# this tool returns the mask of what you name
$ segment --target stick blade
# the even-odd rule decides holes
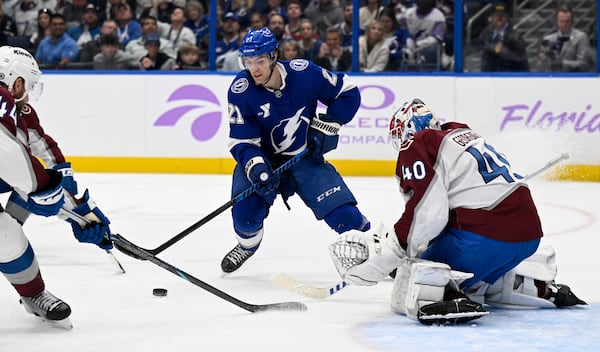
[[[325,299],[343,288],[347,285],[345,281],[340,284],[337,284],[331,287],[315,287],[299,281],[283,273],[279,273],[270,280],[276,285],[280,287],[305,297],[315,299]]]
[[[247,309],[254,313],[258,312],[273,311],[306,311],[308,308],[304,303],[300,302],[279,302],[281,303],[276,303],[260,305],[252,305]]]
[[[116,257],[113,252],[109,250],[105,250],[108,255],[109,261],[118,267],[122,273],[126,273],[125,269]]]

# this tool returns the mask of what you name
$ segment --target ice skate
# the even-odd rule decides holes
[[[226,273],[230,273],[235,271],[249,258],[256,252],[244,249],[238,244],[222,259],[221,265],[222,271]]]
[[[569,286],[562,284],[558,284],[551,282],[546,285],[547,289],[545,297],[543,297],[547,299],[553,303],[558,307],[566,307],[578,305],[587,305],[587,303],[574,295]]]
[[[485,315],[489,314],[489,312],[485,311],[482,305],[467,298],[457,298],[452,300],[433,303],[421,307],[418,312],[418,321],[426,325],[439,324],[458,324],[477,319]]]
[[[34,297],[27,297],[21,296],[20,302],[28,313],[32,314],[38,317],[43,321],[55,326],[69,330],[73,328],[72,324],[69,318],[71,311],[69,305],[46,290]]]

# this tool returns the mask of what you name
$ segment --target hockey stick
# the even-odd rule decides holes
[[[147,249],[140,247],[139,248],[152,255],[157,255],[165,250],[191,233],[237,203],[246,198],[257,190],[260,185],[255,184],[243,191],[227,202],[189,227],[159,246],[153,249]],[[302,159],[310,150],[306,149],[291,158],[274,171],[274,173],[279,175],[281,174]],[[144,260],[125,248],[121,246],[119,242],[115,242],[115,247],[123,253],[137,259]]]
[[[114,234],[111,238],[115,243],[129,252],[134,253],[136,257],[147,260],[185,280],[217,296],[218,297],[252,313],[274,310],[285,311],[303,311],[307,310],[307,306],[301,302],[286,302],[267,304],[251,304],[240,300],[183,271],[172,265],[158,258],[152,254],[130,242],[118,234]]]
[[[323,287],[316,287],[304,282],[299,281],[283,273],[279,273],[270,280],[276,285],[305,297],[317,299],[324,299],[338,292],[349,285],[347,282],[343,281]],[[527,181],[544,172],[564,160],[569,159],[569,153],[563,152],[562,154],[552,159],[539,169],[524,177],[521,181]],[[515,186],[511,187],[509,191],[519,184],[515,182]]]
[[[340,291],[349,284],[344,281],[324,287],[315,287],[303,282],[301,282],[283,273],[277,274],[271,279],[273,283],[280,287],[288,290],[305,297],[316,299],[324,299]]]
[[[79,214],[65,208],[60,209],[60,214],[73,220],[77,222],[80,226],[84,227],[91,222],[83,216],[79,215]],[[105,249],[106,252],[109,256],[109,260],[119,268],[122,273],[126,273],[125,269],[119,261],[111,250]]]
[[[139,258],[143,260],[147,260],[197,286],[198,286],[219,297],[250,312],[258,312],[270,310],[281,310],[302,311],[307,310],[306,305],[300,302],[286,302],[260,305],[247,303],[240,300],[214,287],[195,277],[160,259],[159,258],[125,239],[125,238],[118,234],[113,234],[110,239],[116,245],[117,243],[129,253],[133,254],[135,258]],[[81,225],[84,225],[90,222],[86,218],[70,210],[64,208],[60,210],[63,215],[75,221]]]

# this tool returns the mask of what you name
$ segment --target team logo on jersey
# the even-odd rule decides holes
[[[301,71],[305,70],[308,66],[309,65],[309,61],[304,59],[293,59],[295,60],[291,60],[289,64],[291,68],[292,69],[296,71]]]
[[[154,126],[174,126],[185,117],[193,117],[193,121],[190,128],[192,136],[197,140],[202,141],[207,141],[216,135],[221,123],[222,113],[222,109],[217,98],[211,90],[201,85],[185,85],[175,90],[167,99],[167,103],[171,103],[175,106],[165,112],[154,122]]]
[[[240,78],[234,82],[231,86],[231,88],[230,88],[232,92],[238,94],[242,93],[248,89],[249,83],[248,79],[246,78]]]
[[[302,115],[304,111],[305,107],[301,107],[292,117],[282,119],[279,124],[272,129],[271,134],[271,142],[276,153],[280,153],[286,155],[294,155],[306,146],[306,136],[307,130],[310,120],[308,117]]]
[[[25,104],[21,109],[21,113],[25,115],[27,115],[31,113],[32,112],[32,108],[27,104]]]

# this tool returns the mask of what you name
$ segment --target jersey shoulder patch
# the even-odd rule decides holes
[[[231,92],[237,94],[243,93],[247,90],[249,86],[249,82],[247,78],[243,77],[242,77],[233,82],[231,86],[230,87]]]
[[[24,115],[30,115],[32,112],[32,107],[27,104],[26,104],[22,107],[21,112]]]
[[[295,71],[302,71],[306,69],[309,65],[310,62],[308,60],[302,59],[294,59],[289,62],[289,64],[291,69]]]

